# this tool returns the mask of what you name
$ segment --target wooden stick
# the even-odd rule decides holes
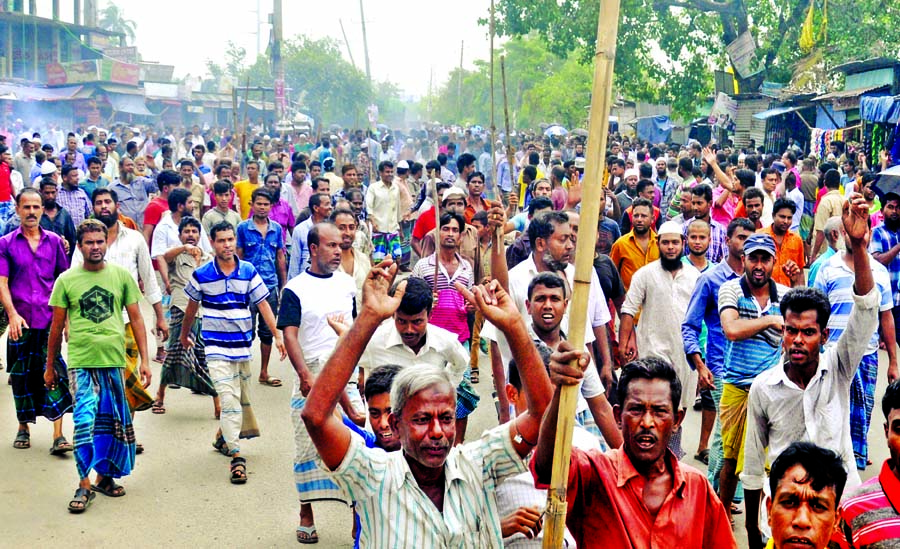
[[[604,168],[613,77],[620,0],[605,0],[600,3],[589,128],[585,176],[583,180],[583,197],[581,205],[581,227],[576,249],[574,290],[569,313],[569,328],[568,339],[575,350],[584,347],[588,302],[599,214],[600,196],[604,192],[601,178]],[[551,480],[548,498],[544,528],[543,549],[555,549],[563,546],[566,512],[566,497],[574,422],[578,392],[578,385],[563,386],[561,392]]]
[[[507,138],[506,151],[511,187],[511,193],[516,193],[517,203],[518,204],[519,189],[516,188],[517,179],[514,172],[515,160],[515,150],[510,132],[507,92],[505,69],[505,56],[501,56],[500,58],[503,99],[504,108],[505,128]]]
[[[490,23],[489,27],[490,37],[490,140],[490,149],[491,159],[490,166],[491,172],[490,176],[493,183],[491,192],[494,198],[498,199],[502,203],[498,183],[496,180],[495,153],[496,136],[495,113],[494,82],[494,60],[495,8],[494,0],[491,0],[490,7]],[[498,230],[501,236],[503,233]]]
[[[435,215],[434,243],[435,269],[433,287],[433,292],[436,304],[438,291],[439,263],[439,256],[438,251],[440,243],[439,239],[440,235],[440,202],[437,187],[437,180],[434,175],[434,170],[431,170],[430,176],[430,181],[432,185],[432,199],[434,203]]]

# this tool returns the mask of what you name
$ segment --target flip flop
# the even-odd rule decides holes
[[[68,507],[69,512],[75,514],[80,514],[87,510],[91,503],[95,499],[96,494],[89,490],[79,487],[76,491],[73,499],[69,502]],[[80,507],[76,506],[81,503]]]
[[[701,462],[706,465],[709,465],[709,450],[705,449],[700,452],[694,456],[694,459]]]
[[[151,409],[152,413],[157,415],[161,415],[167,413],[163,402],[157,400],[153,402]]]
[[[13,447],[17,449],[28,449],[31,447],[30,442],[30,431],[19,430],[14,440]]]
[[[476,368],[472,368],[470,374],[470,380],[472,384],[478,384],[479,382],[479,370]]]
[[[73,451],[72,445],[68,442],[64,436],[61,436],[54,439],[50,452],[51,455],[60,456],[65,454],[65,453]]]
[[[125,489],[120,485],[116,484],[112,477],[105,477],[96,485],[92,485],[92,490],[109,497],[116,498],[121,497],[126,495]]]
[[[315,526],[308,527],[304,526],[298,526],[296,532],[297,541],[302,544],[317,544],[319,540]]]
[[[281,387],[283,382],[279,379],[271,376],[264,380],[260,379],[258,383],[272,387]]]

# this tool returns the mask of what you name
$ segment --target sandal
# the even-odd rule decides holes
[[[265,385],[272,387],[282,387],[282,382],[280,379],[270,376],[265,379],[259,379],[259,383]]]
[[[26,430],[19,430],[14,440],[13,447],[17,449],[29,449],[31,445],[30,444],[30,432]]]
[[[75,514],[80,514],[87,510],[87,509],[96,496],[92,491],[79,487],[76,491],[73,499],[69,502],[68,507],[69,512]]]
[[[103,477],[103,479],[97,484],[91,487],[93,491],[101,493],[108,497],[117,498],[126,495],[125,489],[120,485],[116,484],[112,477]]]
[[[54,440],[50,452],[51,455],[60,456],[65,454],[65,453],[73,451],[73,446],[68,442],[64,436],[61,436],[55,439]]]
[[[732,503],[731,508],[731,514],[734,515],[739,515],[743,513],[742,509],[736,504]]]
[[[231,476],[230,480],[232,484],[244,484],[248,481],[246,470],[246,460],[242,457],[234,457],[231,461],[230,468]]]
[[[301,525],[297,527],[296,534],[297,541],[302,544],[317,544],[319,540],[315,525],[309,527]]]
[[[144,453],[144,446],[140,443],[136,443],[135,453],[138,455]]]
[[[154,362],[160,363],[164,363],[167,356],[167,354],[164,350],[160,350],[153,359]]]
[[[165,407],[162,401],[156,401],[153,402],[151,409],[152,413],[157,415],[161,415],[166,413]]]
[[[230,452],[227,446],[227,444],[222,435],[219,436],[212,445],[214,449],[226,457],[230,456]]]
[[[709,449],[704,449],[694,456],[694,459],[701,462],[705,465],[709,466]]]
[[[470,382],[473,384],[478,384],[479,382],[479,369],[477,368],[472,368],[470,372]]]

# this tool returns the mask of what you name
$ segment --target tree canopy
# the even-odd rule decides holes
[[[285,74],[285,85],[289,90],[289,98],[300,106],[300,110],[310,115],[319,123],[334,123],[352,127],[363,127],[367,125],[366,108],[372,102],[379,107],[379,120],[397,124],[402,122],[405,106],[399,101],[399,89],[391,82],[373,82],[371,88],[364,73],[345,60],[341,55],[338,42],[329,38],[314,40],[303,36],[299,36],[285,41],[282,47],[282,57]],[[230,42],[225,54],[224,65],[207,60],[207,69],[214,81],[226,76],[243,87],[249,79],[250,86],[271,87],[273,82],[272,66],[268,57],[261,54],[249,67],[245,60],[246,51]],[[273,101],[270,93],[268,100]]]
[[[813,23],[819,40],[816,47],[827,67],[851,60],[878,55],[895,56],[900,52],[900,3],[890,0],[621,0],[615,67],[616,88],[625,98],[672,105],[674,115],[693,115],[696,105],[713,91],[713,69],[726,67],[730,63],[724,48],[746,30],[754,36],[763,71],[740,81],[742,91],[754,90],[765,79],[786,83],[790,80],[793,65],[803,57],[798,44],[800,30],[809,8],[813,5]],[[520,36],[536,33],[552,53],[563,58],[577,56],[584,64],[590,64],[596,44],[596,31],[599,3],[579,0],[497,0],[497,31],[499,35]]]

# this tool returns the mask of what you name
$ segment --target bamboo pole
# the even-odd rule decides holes
[[[604,191],[602,182],[608,133],[608,118],[611,99],[620,0],[602,0],[600,4],[598,24],[588,141],[581,213],[581,228],[576,247],[574,291],[569,314],[570,322],[568,338],[574,349],[584,348],[588,302],[601,195]],[[548,495],[543,543],[543,549],[555,549],[563,546],[566,512],[566,492],[570,462],[572,438],[578,392],[577,386],[564,386],[561,391],[551,483]]]
[[[440,198],[437,189],[437,178],[435,178],[434,170],[430,170],[430,178],[432,185],[432,199],[434,203],[435,218],[434,241],[435,269],[433,287],[433,293],[435,304],[437,304],[438,292],[439,262],[440,230]]]
[[[515,150],[512,139],[510,129],[508,104],[506,80],[505,69],[505,56],[500,56],[502,90],[504,110],[505,130],[507,139],[506,146],[506,153],[508,164],[508,170],[510,179],[511,193],[515,193],[516,199],[518,205],[518,198],[520,191],[517,187],[517,180],[514,169],[515,165]]]
[[[490,128],[490,149],[491,159],[490,163],[492,187],[491,193],[493,198],[500,200],[499,186],[496,180],[495,151],[496,137],[495,112],[494,81],[494,60],[495,8],[494,0],[491,0],[490,7],[490,22],[489,26],[490,38]]]

